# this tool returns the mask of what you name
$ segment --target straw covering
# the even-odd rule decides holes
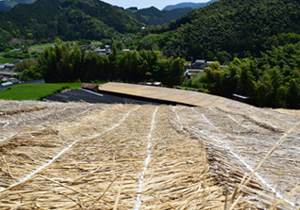
[[[298,204],[300,175],[300,156],[299,127],[295,126],[300,120],[299,115],[278,110],[258,109],[239,109],[227,107],[217,108],[202,108],[142,105],[113,105],[78,103],[60,103],[20,102],[2,101],[0,107],[0,209],[158,209],[297,209]],[[280,139],[281,142],[272,154],[267,154]],[[255,168],[266,155],[265,161],[255,174]]]

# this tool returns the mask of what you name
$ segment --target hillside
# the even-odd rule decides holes
[[[30,4],[36,1],[37,0],[2,0],[4,1],[0,1],[0,11],[3,10],[9,10],[11,9],[18,4]]]
[[[168,31],[177,31],[163,43],[160,43],[161,49],[163,49],[165,54],[170,55],[187,57],[188,59],[195,58],[201,58],[209,60],[214,58],[218,52],[226,51],[231,54],[239,57],[260,56],[260,52],[265,51],[278,41],[278,36],[282,33],[286,33],[291,32],[300,34],[300,2],[296,0],[285,0],[281,1],[277,0],[221,0],[208,5],[206,7],[195,9],[184,16],[171,23],[167,29],[163,29],[159,28],[149,31],[149,33],[156,33]]]
[[[105,38],[119,38],[127,33],[135,33],[139,31],[143,25],[157,25],[169,23],[184,15],[190,11],[190,8],[172,10],[170,11],[161,11],[153,7],[139,10],[135,9],[125,9],[111,5],[98,0],[55,0],[51,1],[43,0],[39,0],[34,3],[29,5],[25,4],[19,4],[9,11],[0,11],[0,52],[8,47],[8,41],[13,38],[19,38],[41,40],[53,40],[58,37],[64,40],[77,40],[81,39],[98,40]]]
[[[30,5],[20,4],[9,11],[0,11],[0,49],[3,41],[7,41],[11,38],[21,36],[28,39],[54,39],[58,36],[65,40],[92,39],[99,40],[103,38],[110,38],[121,33],[133,33],[138,31],[143,24],[134,19],[126,12],[119,8],[97,0],[54,0],[50,1],[46,0],[39,0]]]
[[[169,5],[163,8],[163,10],[169,11],[171,10],[178,9],[187,8],[191,8],[193,9],[203,7],[213,2],[217,1],[219,0],[213,0],[203,3],[197,3],[187,2],[181,3],[174,5]]]
[[[127,11],[136,19],[140,22],[141,22],[147,25],[158,25],[167,24],[173,21],[186,14],[192,10],[191,8],[181,8],[175,9],[168,11],[161,11],[154,7],[149,7],[151,8],[142,9],[138,10],[137,8],[130,8],[125,11]]]

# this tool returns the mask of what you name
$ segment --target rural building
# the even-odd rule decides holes
[[[14,49],[10,51],[16,52],[20,52],[22,50],[18,49]]]
[[[3,72],[10,72],[12,70],[8,68],[4,68],[0,70]]]
[[[138,85],[142,85],[153,86],[161,87],[162,86],[161,82],[147,82],[141,81],[143,82],[139,82]]]
[[[234,100],[246,103],[250,103],[250,97],[246,96],[238,95],[239,94],[234,94],[232,95]]]
[[[202,66],[201,65],[205,64],[205,60],[201,59],[198,59],[191,65],[192,69],[198,69]]]
[[[99,48],[95,48],[94,51],[98,53],[100,56],[105,55],[109,55],[111,52],[110,46],[109,45],[105,45],[105,48],[101,49],[99,46]],[[87,50],[86,53],[90,52],[91,51]]]
[[[99,86],[98,85],[88,84],[83,83],[81,86],[82,90],[83,89],[89,90],[95,92],[99,92]]]
[[[15,68],[15,64],[10,63],[6,63],[5,65],[4,63],[4,68],[7,68],[11,70]]]
[[[6,86],[13,85],[13,83],[9,81],[9,82],[2,83],[1,86],[5,87]]]
[[[9,78],[9,81],[13,83],[14,84],[20,83],[20,81],[18,79],[14,78]]]
[[[208,61],[199,67],[201,68],[199,69],[203,69],[208,66],[208,65],[213,63],[217,61]]]
[[[153,83],[149,82],[145,84],[149,86],[154,86],[161,87],[161,82],[151,82]]]
[[[103,56],[101,55],[106,55],[107,51],[106,49],[96,48],[95,51],[96,52],[100,55]]]
[[[9,77],[7,76],[0,75],[0,79],[2,83],[7,82],[9,81]]]

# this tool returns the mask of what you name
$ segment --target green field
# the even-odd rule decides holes
[[[82,83],[47,83],[45,84],[31,84],[19,85],[8,88],[0,92],[0,99],[9,100],[41,100],[46,97],[56,93],[60,92],[64,89],[68,88],[72,89],[76,89],[80,87]],[[103,84],[101,83],[91,83],[94,84]]]
[[[41,53],[43,52],[43,48],[49,47],[54,44],[56,43],[47,43],[45,44],[33,45],[29,47],[28,46],[28,50],[30,53],[34,52]]]
[[[52,45],[54,45],[57,43],[47,43],[45,44],[33,45],[29,47],[28,46],[28,50],[31,54],[33,52],[42,53],[44,48],[49,47]],[[97,45],[101,45],[103,43],[100,41],[92,41],[91,44]],[[70,44],[73,44],[77,41],[68,41],[64,43]]]
[[[100,41],[92,41],[91,44],[98,45],[102,45],[102,42]]]
[[[15,62],[10,58],[6,58],[0,57],[0,64],[11,63]]]

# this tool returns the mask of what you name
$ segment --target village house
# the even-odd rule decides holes
[[[98,94],[99,90],[99,86],[98,85],[88,84],[83,83],[81,86],[82,89],[91,90],[89,91],[97,92]]]
[[[208,65],[213,63],[217,61],[206,61],[207,62],[200,66],[200,69],[203,69],[208,66]]]
[[[11,70],[15,68],[15,64],[11,63],[5,63],[7,64],[2,64],[4,65],[4,69],[7,68]]]
[[[192,69],[200,69],[201,65],[205,64],[205,60],[201,59],[197,59],[191,66]]]

